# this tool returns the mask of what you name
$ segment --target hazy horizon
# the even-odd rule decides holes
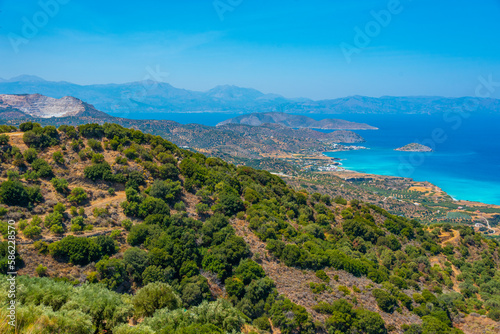
[[[455,96],[423,95],[403,95],[399,96],[393,95],[383,95],[375,96],[354,94],[356,95],[350,95],[332,98],[330,98],[331,100],[357,97],[363,97],[379,99],[382,98],[436,98],[453,99],[458,98],[482,98],[473,95],[467,96]],[[81,86],[95,86],[118,85],[122,85],[138,83],[142,81],[126,82],[119,83],[115,82],[104,83],[84,84],[80,84],[64,80],[58,81],[51,81],[41,77],[33,75],[24,74],[10,78],[4,78],[0,77],[0,80],[4,80],[7,82],[19,82],[21,81],[11,81],[22,77],[35,77],[46,82],[65,83],[73,84]],[[256,90],[264,94],[275,95],[280,95],[273,92],[264,92],[252,87],[243,87],[230,84],[224,84],[215,86],[206,90],[191,90],[189,91],[205,93],[217,87],[232,86],[239,88],[246,89]],[[306,99],[314,101],[328,100],[330,99],[315,99],[305,96],[282,96],[283,98],[290,99]],[[168,82],[157,82],[155,83],[167,84],[177,89],[189,90],[185,87],[177,87]],[[499,100],[500,98],[490,97],[493,99]]]

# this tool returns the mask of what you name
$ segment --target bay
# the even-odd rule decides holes
[[[418,181],[428,181],[438,186],[456,199],[467,200],[500,205],[500,114],[471,114],[466,117],[455,115],[396,115],[392,114],[382,115],[373,115],[357,114],[351,115],[329,114],[302,114],[318,120],[326,118],[338,118],[356,122],[367,123],[380,129],[378,130],[355,131],[366,139],[367,150],[325,153],[326,155],[343,159],[343,168],[374,174],[408,177]],[[195,123],[213,126],[222,121],[240,115],[228,113],[146,113],[132,115],[136,119],[166,119],[176,121],[182,124]],[[421,143],[433,147],[434,153],[399,152],[393,150],[413,142]],[[113,115],[131,118],[131,114],[125,115]]]

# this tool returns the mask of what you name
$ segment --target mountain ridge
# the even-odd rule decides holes
[[[266,94],[252,88],[244,88],[231,85],[218,86],[206,91],[194,91],[175,87],[167,83],[149,80],[119,84],[106,84],[80,85],[62,81],[58,82],[48,81],[38,77],[25,75],[5,80],[0,80],[0,94],[12,94],[37,93],[56,98],[67,96],[73,96],[93,104],[98,109],[110,113],[120,115],[125,113],[152,112],[164,113],[179,112],[225,112],[240,113],[269,112],[343,114],[395,114],[432,114],[450,112],[471,112],[470,106],[476,106],[473,111],[479,113],[500,112],[500,99],[468,97],[450,98],[435,96],[407,96],[397,97],[383,96],[378,98],[355,95],[336,99],[314,100],[303,98],[288,98],[275,94]]]

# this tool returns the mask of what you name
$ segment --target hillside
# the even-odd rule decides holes
[[[278,124],[293,128],[308,128],[315,129],[338,130],[377,130],[377,128],[365,124],[346,121],[338,119],[324,119],[318,121],[309,117],[303,116],[293,115],[277,112],[273,112],[271,113],[256,113],[244,115],[229,119],[218,124],[217,126],[220,126],[230,124],[238,124],[256,126],[260,126],[267,123],[274,124]]]
[[[392,214],[372,204],[293,189],[277,176],[247,167],[230,165],[220,159],[181,149],[163,138],[113,124],[48,127],[23,122],[19,129],[2,125],[0,186],[2,247],[1,272],[7,272],[7,220],[14,220],[17,231],[18,299],[18,331],[34,333],[195,333],[451,333],[474,333],[479,328],[484,333],[497,333],[500,329],[500,265],[498,241],[486,239],[471,228],[447,225],[424,226],[420,222]],[[8,296],[0,293],[0,313],[6,317]],[[8,281],[1,279],[2,291],[7,291]],[[13,331],[3,322],[0,332]]]
[[[305,114],[310,113],[337,114],[433,114],[451,112],[462,112],[474,106],[474,113],[498,113],[500,109],[500,100],[488,98],[476,98],[472,97],[454,98],[418,96],[402,97],[385,96],[378,98],[362,96],[352,96],[341,98],[315,101],[307,98],[290,99],[276,94],[266,94],[254,89],[227,85],[219,86],[204,92],[177,88],[167,83],[149,80],[118,84],[79,85],[67,82],[52,82],[33,76],[20,76],[7,80],[0,80],[0,94],[41,94],[55,98],[61,98],[65,96],[72,96],[93,104],[97,109],[117,116],[132,113],[210,112],[252,113],[259,112],[280,112]]]
[[[12,125],[18,125],[26,121],[34,121],[46,125],[77,125],[91,123],[116,123],[126,127],[132,127],[139,130],[156,135],[160,135],[179,146],[187,147],[217,156],[229,155],[235,157],[250,159],[261,159],[271,156],[277,156],[281,157],[299,153],[318,156],[321,152],[333,150],[336,143],[359,143],[365,141],[362,137],[354,132],[342,130],[326,133],[309,129],[294,129],[278,124],[264,124],[260,126],[253,126],[229,124],[217,127],[213,127],[196,124],[183,125],[169,120],[136,120],[113,117],[95,109],[93,106],[75,98],[67,97],[59,100],[37,94],[32,95],[0,95],[0,123]]]
[[[0,95],[0,106],[8,106],[21,112],[24,114],[37,118],[68,117],[87,117],[102,118],[109,117],[108,115],[95,109],[93,106],[73,97],[67,96],[57,99],[38,94],[6,95]],[[12,119],[13,115],[3,115],[7,119]]]

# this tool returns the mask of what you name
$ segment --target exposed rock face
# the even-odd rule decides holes
[[[269,113],[256,113],[244,115],[229,119],[218,124],[217,126],[220,126],[228,124],[238,124],[256,126],[260,126],[266,123],[274,124],[278,124],[289,127],[296,128],[327,129],[336,130],[374,130],[378,129],[367,124],[353,122],[337,119],[325,119],[318,121],[309,117],[294,115],[278,112],[271,112]]]
[[[415,143],[411,143],[409,144],[397,149],[395,149],[396,151],[415,152],[432,152],[433,150],[429,147],[421,144]]]
[[[6,107],[8,106],[28,115],[35,117],[45,118],[58,117],[82,116],[103,117],[108,117],[108,115],[97,110],[91,105],[84,102],[76,98],[67,96],[57,99],[37,94],[25,94],[21,95],[0,95],[0,104]]]

